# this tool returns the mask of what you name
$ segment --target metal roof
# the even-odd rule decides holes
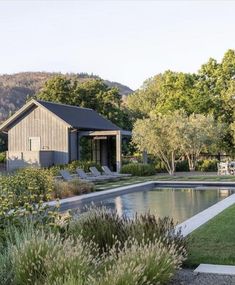
[[[120,130],[120,128],[99,114],[95,111],[91,109],[68,105],[56,103],[49,102],[45,101],[37,100],[38,103],[53,113],[67,123],[73,127],[78,129],[89,130]]]
[[[91,109],[68,105],[50,102],[39,100],[32,99],[18,111],[0,126],[0,131],[7,131],[11,124],[30,108],[34,105],[43,107],[55,115],[63,121],[70,127],[83,130],[120,130],[120,128],[107,119],[102,116],[95,111]]]

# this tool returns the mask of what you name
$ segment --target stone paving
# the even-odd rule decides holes
[[[187,269],[182,269],[176,274],[172,280],[168,285],[235,285],[235,276],[227,275],[212,274],[198,273],[194,273],[193,270]]]

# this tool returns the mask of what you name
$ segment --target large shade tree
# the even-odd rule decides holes
[[[141,88],[127,98],[127,105],[130,110],[135,114],[137,118],[147,117],[152,111],[163,114],[172,111],[179,110],[183,109],[187,114],[193,113],[192,99],[194,95],[194,88],[195,80],[196,76],[191,74],[187,74],[180,72],[179,73],[170,71],[167,71],[162,74],[160,74],[146,81]]]
[[[127,105],[136,118],[147,118],[152,111],[163,114],[177,110],[183,110],[189,116],[192,114],[212,115],[218,123],[223,123],[224,128],[223,139],[219,141],[219,149],[228,153],[234,152],[234,145],[232,129],[231,125],[235,119],[234,113],[235,105],[235,50],[228,50],[224,55],[223,59],[219,62],[212,58],[209,59],[207,63],[203,64],[197,74],[192,74],[177,72],[167,71],[161,74],[155,76],[145,81],[142,87],[127,98]]]

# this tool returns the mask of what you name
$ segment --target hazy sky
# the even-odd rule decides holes
[[[156,74],[169,69],[176,71],[196,72],[202,63],[206,62],[210,56],[220,61],[225,51],[230,48],[235,48],[235,1],[98,1],[64,1],[60,0],[54,1],[10,1],[0,0],[0,73],[13,73],[23,71],[43,71],[84,72],[93,73],[101,76],[102,78],[120,82],[129,86],[134,89],[138,88],[144,80]]]

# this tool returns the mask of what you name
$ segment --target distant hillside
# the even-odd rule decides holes
[[[34,72],[24,72],[10,75],[0,75],[0,121],[6,119],[9,115],[13,113],[22,106],[27,98],[32,96],[36,94],[42,87],[45,82],[50,78],[61,73]],[[126,86],[116,82],[112,82],[107,80],[104,80],[106,84],[110,87],[117,87],[121,95],[125,96],[133,92],[130,88]],[[80,81],[85,80],[89,78],[100,78],[95,75],[83,73],[78,74],[66,74],[66,76],[79,79]]]

